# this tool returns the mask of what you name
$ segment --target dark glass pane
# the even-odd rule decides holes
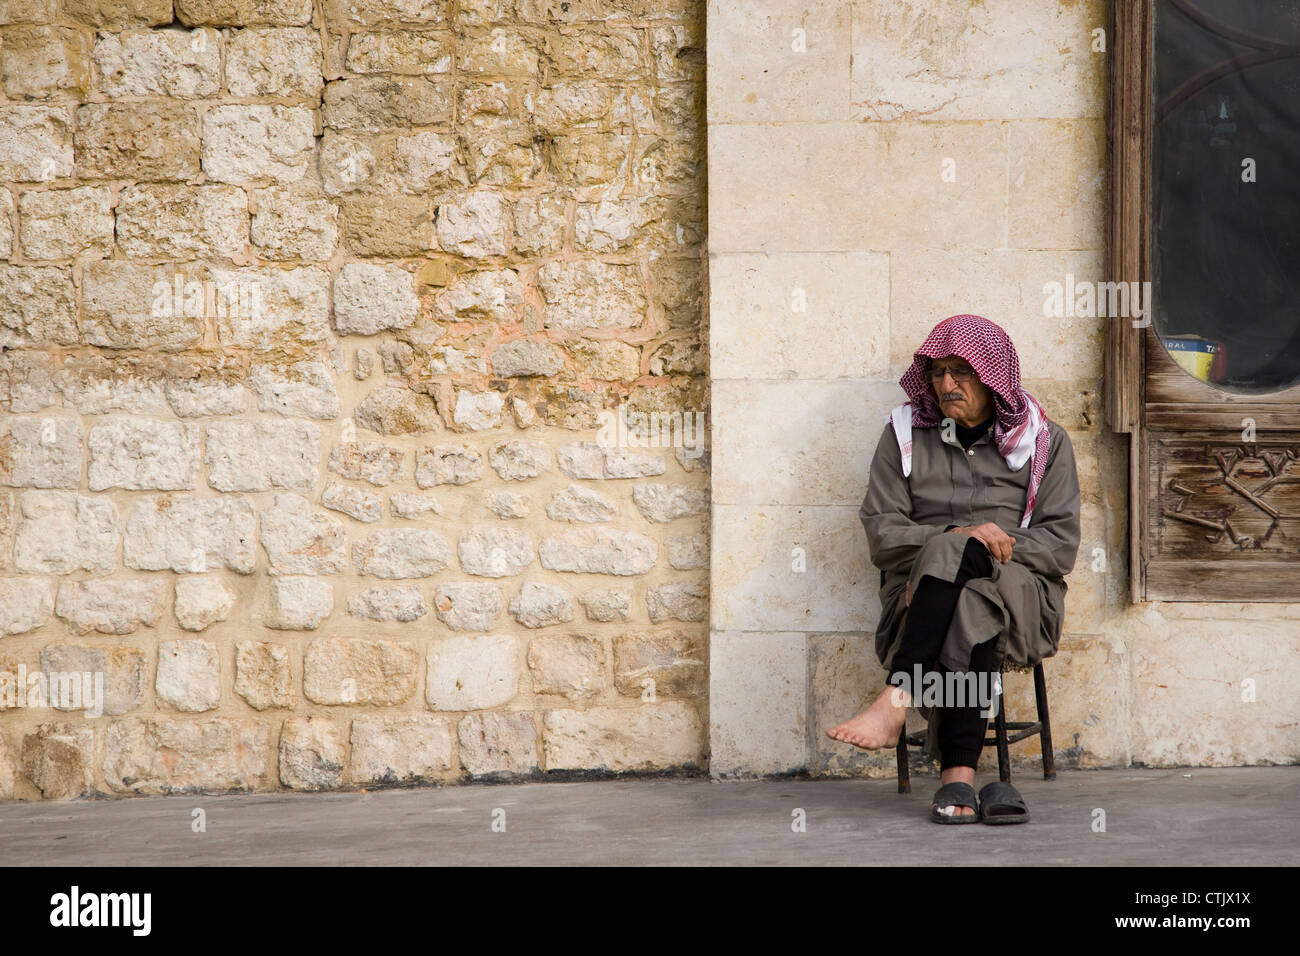
[[[1300,0],[1157,0],[1155,26],[1155,110],[1152,232],[1154,328],[1175,361],[1212,386],[1234,392],[1272,392],[1300,382]],[[1253,160],[1255,181],[1245,181],[1246,160]]]

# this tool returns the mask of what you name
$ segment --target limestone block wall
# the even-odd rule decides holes
[[[643,425],[698,424],[707,407],[704,280],[703,7],[693,0],[8,0],[0,3],[0,747],[0,798],[28,799],[255,789],[319,789],[566,772],[702,766],[706,757],[708,431],[643,434]],[[102,675],[101,717],[55,689],[72,674]],[[620,409],[632,430],[606,427]]]
[[[963,311],[984,315],[1005,327],[1017,345],[1026,386],[1069,433],[1077,455],[1082,495],[1082,546],[1069,586],[1061,650],[1046,666],[1058,764],[1083,767],[1293,763],[1300,759],[1300,604],[1127,603],[1127,437],[1108,434],[1103,415],[1104,319],[1043,314],[1048,285],[1104,280],[1105,138],[1105,3],[1019,0],[710,1],[707,14],[711,385],[714,407],[710,646],[711,772],[717,775],[797,772],[892,775],[893,753],[867,754],[824,737],[824,729],[852,715],[885,686],[871,641],[879,616],[878,585],[858,513],[885,414],[906,397],[896,383],[925,335],[940,319]],[[1014,720],[1033,712],[1032,679],[1008,675],[1008,709]],[[1012,749],[1016,759],[1032,763],[1039,742],[1030,739]]]

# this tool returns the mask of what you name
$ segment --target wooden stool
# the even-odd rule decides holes
[[[984,739],[984,745],[996,745],[999,767],[999,780],[1010,783],[1009,745],[1037,734],[1040,738],[1044,780],[1054,780],[1056,776],[1050,726],[1050,721],[1043,666],[1041,660],[1033,668],[1038,721],[1029,722],[1006,722],[1000,678],[998,682],[994,737]],[[910,793],[908,745],[919,746],[924,744],[929,729],[908,734],[905,725],[900,734],[896,749],[897,757],[898,793]],[[1008,731],[1014,731],[1013,735],[1008,738]]]

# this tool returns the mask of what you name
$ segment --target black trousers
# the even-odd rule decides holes
[[[905,617],[903,635],[890,667],[890,684],[902,684],[901,675],[905,675],[908,682],[914,681],[916,665],[920,665],[922,674],[935,673],[941,681],[946,670],[938,659],[962,589],[970,578],[991,576],[993,558],[983,543],[972,537],[965,547],[956,580],[950,583],[926,574],[922,577],[914,591]],[[953,767],[976,767],[986,733],[988,717],[980,715],[981,707],[977,701],[969,706],[943,706],[938,732],[942,769]],[[974,646],[969,671],[977,673],[990,672],[996,639],[996,634],[989,641]],[[919,695],[920,688],[912,688],[913,697]]]

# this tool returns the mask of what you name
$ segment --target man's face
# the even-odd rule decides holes
[[[973,427],[988,418],[993,409],[992,390],[981,382],[968,361],[960,356],[949,355],[945,357],[932,359],[930,365],[930,382],[944,416],[951,418],[966,427]]]

